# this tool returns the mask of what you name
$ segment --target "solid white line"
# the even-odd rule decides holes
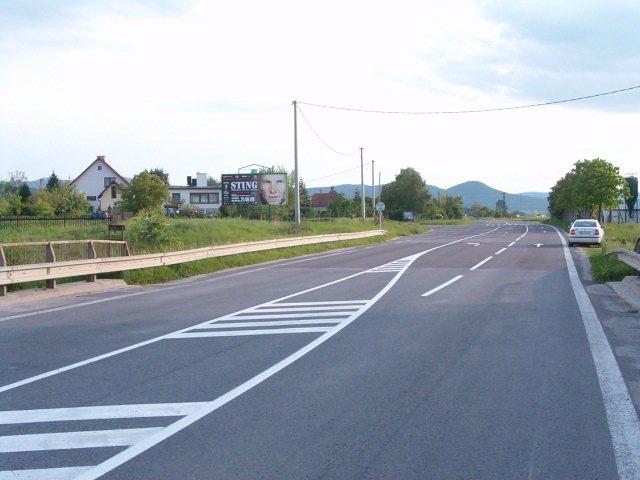
[[[514,242],[516,241],[512,242],[507,246],[509,247],[513,247],[511,246],[515,245],[516,242]]]
[[[5,471],[0,471],[0,480],[67,480],[75,478],[79,475],[91,469],[93,466],[80,466],[76,467],[64,467],[54,468],[32,469]]]
[[[362,307],[359,305],[326,306],[298,307],[290,307],[276,308],[279,306],[270,304],[271,305],[261,306],[246,310],[247,313],[260,313],[262,312],[267,313],[290,312],[301,312],[308,311],[312,312],[333,311],[341,310],[349,313]]]
[[[493,258],[493,256],[490,256],[488,257],[477,264],[470,268],[471,271],[475,270]]]
[[[304,318],[327,317],[331,316],[336,317],[347,317],[353,312],[319,312],[315,313],[298,313],[276,314],[252,315],[248,315],[240,314],[227,316],[212,320],[204,323],[207,325],[223,321],[246,320],[275,319],[298,318]],[[197,327],[189,327],[193,329]]]
[[[496,252],[495,253],[494,255],[498,255],[503,252],[507,250],[506,246],[505,248],[503,248]]]
[[[208,320],[197,325],[190,326],[172,333],[154,338],[97,356],[37,375],[0,387],[0,393],[77,368],[123,353],[152,344],[164,339],[169,335],[182,332],[218,321],[230,319],[230,314],[213,320]],[[263,303],[262,305],[275,304],[279,302],[349,280],[369,272],[365,270],[313,287]],[[421,255],[473,238],[489,234],[499,229],[500,226],[483,233],[469,236],[428,249],[419,253]],[[279,317],[274,318],[292,318],[293,315],[302,316],[313,316],[313,314],[306,315],[294,314],[284,314]],[[257,319],[256,317],[242,316],[237,319]],[[247,273],[256,269],[237,273]],[[241,314],[245,311],[240,311],[235,314]],[[176,286],[166,288],[178,288]],[[257,318],[269,318],[266,316]],[[371,305],[371,301],[366,304]]]
[[[163,427],[142,428],[69,432],[16,435],[0,437],[0,453],[22,452],[85,448],[129,446],[149,438],[163,430]]]
[[[570,281],[576,298],[589,343],[599,382],[620,480],[640,479],[640,423],[632,400],[614,354],[595,310],[581,281],[563,235],[554,227],[561,241]]]
[[[338,319],[320,319],[306,320],[298,320],[276,321],[250,322],[215,323],[207,327],[210,329],[223,329],[234,328],[255,327],[280,326],[295,325],[315,325],[327,323],[333,324],[338,323],[344,320]]]
[[[303,327],[299,328],[262,329],[252,330],[213,331],[192,331],[174,334],[167,337],[169,339],[184,339],[197,338],[220,337],[245,336],[282,334],[307,333],[327,332],[336,327]]]
[[[450,285],[458,280],[463,277],[463,275],[459,275],[442,284],[421,295],[422,297],[426,297]]]
[[[373,297],[362,309],[354,313],[351,317],[284,359],[254,377],[214,400],[206,407],[200,411],[176,421],[154,436],[131,447],[110,458],[79,477],[75,480],[94,480],[140,454],[174,434],[221,407],[269,378],[308,353],[335,335],[362,315],[381,298],[394,286],[411,264],[413,262],[406,264],[404,269],[396,274],[378,294]],[[488,234],[500,228],[498,227],[493,230],[464,238],[423,251],[411,257],[413,261],[427,253],[471,238]],[[274,303],[305,293],[322,288],[322,285],[296,294],[283,297],[274,301]]]
[[[0,412],[0,424],[14,424],[43,422],[66,421],[112,419],[130,418],[184,416],[189,414],[202,407],[206,403],[200,402],[185,403],[143,404],[96,406],[48,409],[5,411]]]

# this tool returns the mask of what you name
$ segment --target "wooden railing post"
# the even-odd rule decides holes
[[[2,246],[0,243],[0,267],[2,267],[6,266],[6,257]],[[0,285],[0,296],[6,296],[7,294],[7,285]]]
[[[45,261],[48,263],[56,261],[55,253],[53,247],[53,246],[50,242],[45,245]],[[56,286],[56,279],[46,279],[45,284],[47,289],[54,289]]]
[[[87,247],[87,258],[90,259],[97,259],[95,247],[93,241],[89,240]],[[87,276],[87,282],[95,282],[96,280],[97,275],[95,274],[90,274],[88,275]]]

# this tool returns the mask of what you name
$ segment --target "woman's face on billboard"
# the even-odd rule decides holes
[[[286,198],[286,183],[285,176],[280,174],[264,174],[260,176],[260,185],[259,185],[262,198],[264,202],[269,205],[280,205],[284,203]]]

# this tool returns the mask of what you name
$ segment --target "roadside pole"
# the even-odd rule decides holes
[[[295,175],[294,173],[295,189],[295,222],[298,226],[301,222],[300,213],[300,201],[299,180],[298,157],[297,132],[297,102],[295,99],[293,102],[294,118],[294,167]]]
[[[376,161],[372,160],[372,207],[375,213],[376,198],[375,179],[375,170],[374,165],[375,167],[375,162]],[[374,215],[374,219],[375,221],[375,217]]]
[[[364,180],[364,174],[363,153],[363,149],[361,146],[360,150],[361,170],[361,200],[362,220],[364,221],[366,217],[365,203]]]
[[[379,171],[379,177],[378,190],[380,198],[381,198],[381,171]],[[380,229],[382,229],[382,212],[380,212],[380,220],[379,218]]]

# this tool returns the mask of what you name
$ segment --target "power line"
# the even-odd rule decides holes
[[[578,101],[588,99],[625,92],[640,88],[640,84],[635,86],[584,96],[546,102],[506,107],[479,109],[475,109],[451,111],[391,111],[370,109],[351,107],[347,107],[301,102],[297,103],[315,107],[338,110],[359,112],[366,113],[389,114],[420,115],[457,114],[480,113],[532,108]]]
[[[360,166],[358,166],[353,168],[339,172],[324,176],[312,179],[307,181],[306,183],[310,183],[315,181],[324,179],[332,177],[360,169]],[[371,162],[370,162],[366,164],[365,163],[364,168],[368,168],[371,164]]]
[[[329,149],[335,153],[344,156],[352,156],[358,153],[358,150],[352,153],[347,154],[339,151],[330,146],[318,133],[313,127],[308,120],[301,109],[298,106],[298,110],[302,116],[303,119],[308,126],[318,139]],[[302,102],[297,102],[300,103]]]

